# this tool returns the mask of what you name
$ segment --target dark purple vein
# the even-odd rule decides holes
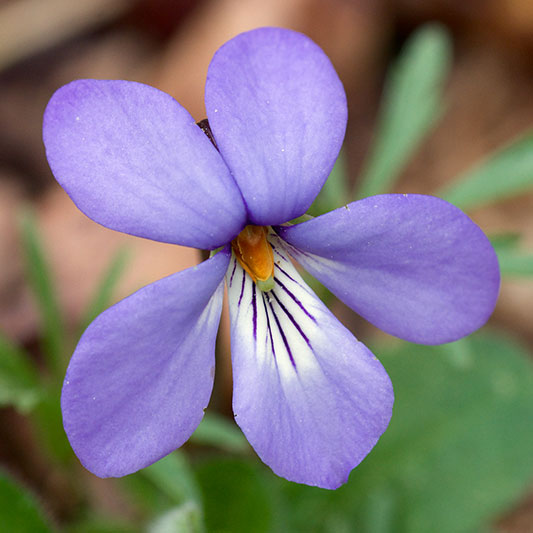
[[[233,279],[236,269],[237,261],[234,257],[234,263],[232,272],[230,278],[229,285],[231,288]]]
[[[262,297],[264,309],[267,321],[267,327],[270,339],[272,352],[275,362],[276,360],[276,355],[275,350],[272,333],[270,323],[269,314],[266,306],[265,297],[265,296],[262,292]]]
[[[316,319],[310,314],[298,298],[277,278],[275,278],[275,281],[285,292],[311,320],[316,323]]]
[[[295,283],[298,283],[295,279],[286,272],[283,268],[278,265],[276,265],[278,270],[282,272],[285,276]]]
[[[243,269],[242,276],[242,283],[241,290],[238,302],[239,307],[240,306],[244,291],[245,284],[246,274]]]
[[[287,262],[289,260],[286,257],[279,252],[277,252],[281,259],[282,259]],[[273,249],[273,250],[277,251],[277,247],[274,244],[270,243]]]
[[[257,313],[256,296],[256,292],[257,290],[254,282],[251,285],[252,295],[252,299],[253,321],[253,333],[254,339],[256,342],[257,338]]]
[[[281,308],[297,330],[310,348],[311,346],[309,340],[307,336],[303,331],[301,327],[290,312],[289,312],[285,306],[280,300],[276,294],[272,290],[272,295],[280,307]]]
[[[284,344],[292,364],[296,371],[296,365],[291,351],[290,346],[276,314],[270,302],[270,300],[268,303],[273,316],[276,323]]]

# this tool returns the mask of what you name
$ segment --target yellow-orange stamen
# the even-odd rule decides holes
[[[252,278],[255,283],[269,280],[273,276],[274,270],[274,265],[273,250],[267,239],[268,229],[263,226],[247,225],[232,242],[232,248],[240,264],[243,268]]]

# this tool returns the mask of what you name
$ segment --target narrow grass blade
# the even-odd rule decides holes
[[[341,152],[327,180],[307,213],[313,216],[319,216],[350,202],[348,190],[348,186],[346,162],[344,152]]]
[[[417,148],[424,136],[441,114],[443,85],[449,71],[451,55],[451,41],[447,31],[441,26],[433,24],[423,27],[407,42],[397,62],[392,68],[386,81],[381,112],[373,148],[359,181],[358,197],[365,197],[386,192],[402,170],[410,157]]]
[[[511,277],[533,277],[533,253],[509,253],[503,252],[498,254],[498,258],[500,266],[500,269],[502,276]]]
[[[42,323],[42,335],[43,349],[50,371],[55,375],[61,374],[63,370],[62,360],[65,337],[64,323],[51,274],[37,227],[35,217],[29,210],[21,215],[21,235],[26,265],[27,276],[35,297]]]
[[[23,414],[32,410],[39,401],[42,393],[37,372],[31,362],[29,354],[11,342],[0,333],[0,407],[9,406],[13,406]]]
[[[520,235],[515,233],[496,235],[490,237],[491,242],[497,254],[501,273],[504,277],[533,277],[533,250],[524,251],[520,246]]]
[[[116,253],[112,259],[107,269],[101,279],[98,287],[84,314],[80,324],[80,328],[78,332],[78,338],[94,318],[107,308],[112,302],[113,293],[125,269],[130,258],[129,251],[124,248],[120,248]]]
[[[461,175],[449,186],[436,194],[462,209],[471,209],[510,197],[518,194],[533,187],[533,131],[529,131],[511,144],[494,154],[477,166]]]

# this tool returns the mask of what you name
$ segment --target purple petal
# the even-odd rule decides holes
[[[88,328],[82,337],[71,360],[63,386],[62,403],[64,427],[75,453],[86,468],[100,477],[116,477],[132,473],[156,461],[180,446],[187,440],[201,420],[212,390],[214,371],[214,350],[223,294],[223,278],[229,262],[229,252],[225,250],[201,264],[146,286],[101,314]]]
[[[79,80],[64,86],[55,93],[49,103],[44,116],[43,134],[47,157],[54,176],[81,210],[92,219],[112,229],[155,240],[209,249],[225,244],[243,228],[245,213],[241,195],[221,157],[187,111],[168,95],[154,88],[135,82],[100,80]]]
[[[498,295],[500,279],[497,257],[489,241],[479,227],[466,215],[456,207],[438,198],[419,195],[398,195],[392,194],[366,198],[307,222],[290,227],[276,228],[280,236],[293,246],[291,253],[307,270],[350,307],[384,331],[412,342],[428,344],[437,344],[457,340],[482,326],[493,311]]]
[[[320,48],[304,35],[281,28],[262,28],[239,35],[222,46],[215,55],[208,69],[205,100],[208,118],[220,151],[242,191],[250,219],[254,224],[267,225],[283,223],[305,213],[329,175],[343,141],[347,117],[346,99],[342,85],[330,61]]]
[[[276,246],[275,289],[263,294],[233,258],[227,275],[230,315],[234,387],[233,406],[236,421],[259,456],[275,473],[292,481],[333,489],[346,481],[350,472],[368,454],[388,425],[392,412],[393,390],[388,375],[372,353],[340,323],[305,284],[282,249]]]

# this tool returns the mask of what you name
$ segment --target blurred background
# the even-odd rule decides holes
[[[230,532],[343,531],[533,531],[533,382],[531,364],[533,333],[533,1],[524,0],[144,0],[2,0],[0,7],[0,519],[4,531],[225,531]],[[444,347],[429,348],[396,342],[329,299],[333,310],[357,337],[371,346],[392,376],[397,398],[393,423],[374,451],[352,474],[348,485],[333,493],[281,481],[256,458],[231,419],[231,372],[227,329],[220,330],[216,384],[208,419],[185,449],[139,474],[120,480],[101,480],[83,470],[72,453],[60,426],[59,395],[61,380],[81,327],[100,309],[152,281],[199,262],[199,251],[124,236],[99,226],[82,215],[55,182],[47,164],[41,138],[42,113],[50,97],[59,86],[79,78],[129,79],[150,84],[172,94],[198,121],[205,118],[203,96],[206,71],[215,49],[239,32],[265,25],[282,26],[306,33],[322,47],[335,66],[348,94],[349,118],[341,168],[335,169],[343,191],[360,188],[362,196],[383,191],[438,194],[461,206],[492,237],[500,255],[504,279],[498,306],[487,327],[470,339]],[[337,192],[337,199],[327,209],[355,199]]]

